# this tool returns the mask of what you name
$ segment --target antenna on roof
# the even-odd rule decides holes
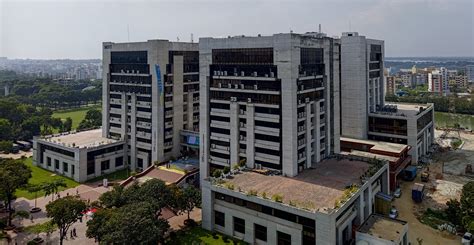
[[[177,42],[179,42],[180,38],[179,40],[179,36],[177,36]]]
[[[351,27],[351,21],[349,19],[349,31],[352,32]]]
[[[290,27],[290,33],[293,33],[293,31]]]
[[[319,24],[319,33],[321,33],[321,24]]]
[[[194,43],[193,34],[192,32],[191,35],[191,43]]]

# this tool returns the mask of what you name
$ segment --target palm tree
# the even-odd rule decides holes
[[[27,187],[28,192],[33,193],[35,194],[34,205],[34,210],[37,210],[37,193],[42,190],[43,190],[43,184],[29,184]],[[39,210],[41,210],[40,208]]]
[[[45,196],[52,195],[52,202],[54,199],[54,195],[55,195],[59,192],[59,188],[62,187],[67,187],[66,183],[65,182],[63,179],[55,179],[51,182],[48,182],[43,184],[43,189],[45,192]]]

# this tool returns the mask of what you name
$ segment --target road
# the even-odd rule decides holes
[[[414,182],[420,182],[418,176],[416,181],[408,182],[402,182],[401,186],[402,190],[402,194],[400,198],[395,198],[394,205],[399,211],[399,219],[403,220],[408,222],[409,228],[409,240],[412,245],[418,245],[417,238],[423,239],[423,245],[448,245],[453,244],[460,245],[460,238],[456,236],[443,232],[436,230],[432,228],[427,225],[422,224],[416,217],[414,213],[415,205],[417,205],[411,199],[411,188]]]

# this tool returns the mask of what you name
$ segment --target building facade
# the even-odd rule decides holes
[[[470,84],[473,84],[474,82],[474,65],[467,65],[465,71],[466,71],[466,75],[468,80]]]
[[[33,164],[56,173],[73,179],[78,182],[84,182],[102,175],[126,168],[125,159],[126,155],[125,152],[126,146],[125,142],[121,140],[102,137],[102,129],[95,129],[93,130],[70,133],[65,133],[42,137],[35,137],[33,144]]]
[[[199,117],[198,105],[199,101],[199,61],[198,44],[194,43],[170,42],[166,40],[150,40],[145,42],[127,43],[103,43],[103,136],[119,138],[127,142],[126,153],[127,157],[126,161],[131,169],[144,170],[154,162],[162,162],[181,155],[183,148],[181,144],[184,130],[189,134],[197,134]]]
[[[385,79],[386,83],[385,84],[385,95],[395,95],[396,89],[396,77],[394,76],[387,76]]]
[[[341,116],[341,135],[354,138],[367,138],[368,130],[368,114],[375,111],[379,107],[383,107],[384,103],[384,79],[383,75],[384,59],[384,42],[380,40],[369,39],[354,32],[350,32],[342,34],[341,41]]]
[[[299,172],[324,158],[330,154],[339,151],[339,118],[338,109],[339,93],[338,69],[339,46],[333,39],[313,33],[302,35],[289,33],[270,36],[221,38],[200,38],[200,83],[201,99],[200,103],[201,165],[202,177],[208,176],[215,169],[243,164],[250,168],[267,168],[277,170],[288,176],[295,176]]]

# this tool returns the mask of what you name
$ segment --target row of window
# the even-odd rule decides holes
[[[265,226],[254,223],[253,225],[254,233],[254,239],[262,241],[267,242],[268,238],[268,234],[267,227]],[[245,234],[246,223],[245,220],[238,217],[232,216],[233,226],[233,231],[238,233]],[[291,235],[283,232],[277,231],[277,244],[282,245],[291,245]],[[214,211],[214,223],[222,227],[225,227],[225,214],[218,211]]]
[[[55,171],[60,171],[60,162],[58,159],[54,159],[54,167]],[[69,171],[69,164],[66,162],[62,162],[63,166],[63,171],[64,173],[68,173]],[[52,159],[49,157],[47,157],[47,166],[49,169],[52,165]],[[74,176],[75,174],[75,165],[71,164],[71,176]]]

